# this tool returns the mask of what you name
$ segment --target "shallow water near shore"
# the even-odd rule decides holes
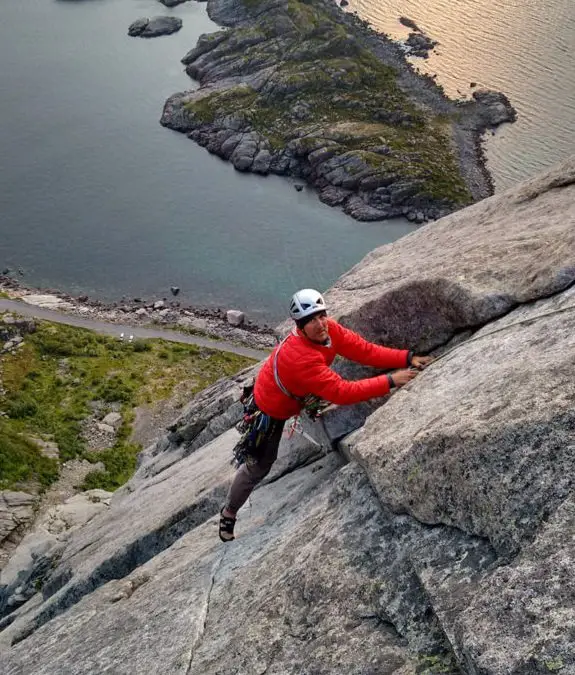
[[[8,0],[0,27],[0,55],[3,65],[0,75],[0,214],[0,267],[23,268],[23,283],[111,300],[127,297],[170,297],[170,285],[182,288],[178,299],[187,304],[242,308],[253,320],[274,322],[284,317],[289,296],[297,287],[314,286],[323,289],[375,247],[394,240],[415,228],[403,219],[385,223],[359,223],[319,202],[313,190],[295,191],[293,181],[273,176],[263,178],[239,173],[186,138],[158,125],[164,102],[170,94],[197,86],[184,72],[180,60],[201,34],[218,28],[207,16],[204,3],[188,2],[170,11],[154,0],[84,0]],[[147,40],[127,37],[127,27],[137,17],[170,14],[183,18],[184,29],[171,36]]]
[[[515,124],[501,126],[494,134],[486,137],[485,148],[488,168],[493,178],[496,191],[501,191],[547,168],[575,152],[575,3],[571,0],[460,0],[455,3],[449,0],[349,0],[349,11],[355,11],[379,30],[398,40],[406,39],[411,30],[398,23],[399,16],[409,17],[428,36],[439,43],[428,59],[410,58],[411,62],[422,72],[434,74],[449,96],[455,98],[469,98],[474,89],[469,86],[473,81],[480,87],[501,91],[509,97],[518,114]]]

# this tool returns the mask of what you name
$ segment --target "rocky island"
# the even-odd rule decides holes
[[[485,129],[514,119],[515,112],[504,95],[493,92],[475,92],[474,101],[451,101],[431,79],[415,73],[397,45],[327,0],[208,0],[209,17],[228,29],[201,36],[196,47],[183,57],[187,73],[201,84],[198,90],[174,94],[166,102],[160,123],[183,133],[243,171],[289,175],[303,179],[317,188],[320,199],[360,220],[379,220],[403,215],[416,222],[435,219],[490,194],[493,188],[484,167],[479,140]]]

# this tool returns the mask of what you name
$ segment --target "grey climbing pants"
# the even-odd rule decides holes
[[[225,507],[234,514],[242,507],[256,486],[269,472],[277,457],[279,445],[286,420],[274,420],[272,421],[273,427],[270,434],[262,441],[258,449],[258,457],[242,464],[236,473],[228,494]]]

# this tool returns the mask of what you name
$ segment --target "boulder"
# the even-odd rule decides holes
[[[407,17],[403,16],[399,17],[399,22],[403,25],[409,28],[414,31],[421,32],[419,27],[418,26],[414,21]]]
[[[427,36],[419,32],[411,32],[409,35],[405,43],[409,50],[410,55],[427,58],[428,54],[428,51],[432,50],[438,43]]]
[[[245,318],[245,313],[238,310],[229,309],[226,313],[226,319],[229,324],[237,327],[243,325]]]
[[[117,429],[121,426],[122,422],[122,415],[117,412],[109,412],[102,420],[102,424],[107,425],[113,428],[113,429]]]
[[[136,20],[129,25],[128,31],[128,35],[133,36],[139,36],[145,30],[149,23],[149,18],[141,18]]]
[[[182,26],[182,20],[176,17],[170,16],[158,16],[150,19],[146,18],[141,18],[135,21],[129,26],[128,35],[133,36],[137,36],[145,38],[150,38],[174,33],[180,30]]]
[[[513,122],[516,118],[516,113],[509,100],[503,93],[489,90],[480,89],[473,92],[472,96],[475,101],[480,104],[481,114],[483,117],[485,126],[490,127],[495,127],[505,122]]]
[[[354,194],[347,199],[344,209],[346,213],[347,213],[357,220],[362,221],[376,221],[388,218],[390,214],[390,209],[385,206],[382,208],[377,208],[366,203],[361,196]]]
[[[254,159],[251,169],[254,173],[258,173],[264,175],[269,173],[272,159],[271,153],[268,150],[264,149],[258,152]]]
[[[115,434],[116,429],[112,426],[101,422],[100,423],[96,423],[96,427],[98,431],[102,432],[105,435],[110,435]]]

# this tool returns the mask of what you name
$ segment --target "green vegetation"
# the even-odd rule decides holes
[[[221,110],[238,111],[249,108],[254,102],[257,97],[257,93],[250,87],[245,85],[241,85],[233,88],[226,89],[203,98],[187,105],[186,108],[194,113],[197,119],[203,122],[213,122],[216,116]]]
[[[199,123],[212,123],[232,113],[244,118],[244,122],[268,139],[272,151],[282,150],[293,139],[308,135],[323,139],[334,139],[334,128],[342,124],[355,125],[379,123],[379,129],[369,138],[351,129],[345,138],[337,139],[341,146],[337,154],[361,151],[368,154],[359,155],[377,175],[402,177],[418,180],[420,194],[439,201],[444,199],[459,205],[469,204],[473,200],[458,168],[451,132],[452,119],[447,116],[435,116],[416,107],[398,87],[395,72],[348,34],[347,29],[323,8],[300,0],[288,0],[284,11],[260,12],[266,0],[243,0],[247,9],[258,13],[257,26],[233,29],[213,50],[219,64],[227,63],[230,74],[254,73],[268,66],[275,66],[260,94],[245,85],[220,90],[185,105]],[[304,104],[305,115],[293,117],[293,106]],[[386,145],[389,150],[386,154],[370,152],[370,147]],[[254,44],[255,33],[269,38]],[[286,32],[286,24],[294,28]]]
[[[565,667],[563,660],[559,657],[545,661],[544,665],[549,672],[557,672]]]
[[[420,656],[416,670],[417,675],[437,675],[441,674],[446,675],[454,675],[460,671],[456,664],[452,654],[444,654],[440,655]]]
[[[37,446],[25,437],[14,431],[6,420],[0,419],[0,489],[5,489],[24,482],[35,480],[42,486],[47,486],[58,477],[58,465],[57,461],[42,456]]]
[[[0,398],[0,489],[23,488],[30,484],[40,487],[48,486],[58,476],[58,461],[43,457],[33,439],[41,438],[55,442],[60,449],[60,463],[79,456],[104,464],[106,470],[89,474],[85,487],[117,488],[129,478],[135,467],[136,456],[140,448],[129,442],[134,407],[168,398],[176,385],[185,382],[190,397],[221,377],[228,376],[250,364],[250,360],[233,354],[159,340],[126,342],[69,326],[39,322],[35,333],[25,336],[25,345],[16,352],[0,356],[1,380],[5,392]],[[121,408],[123,423],[112,447],[98,452],[88,452],[82,437],[82,422],[93,415],[93,402],[98,402],[104,414],[114,408]]]

